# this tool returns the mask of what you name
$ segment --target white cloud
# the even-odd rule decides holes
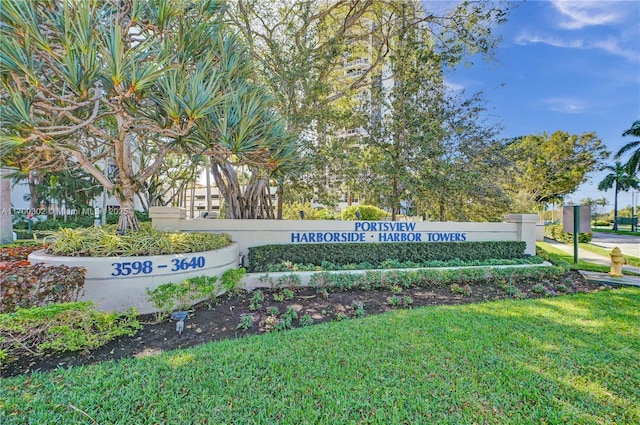
[[[584,41],[580,39],[570,41],[562,40],[558,37],[537,35],[525,33],[516,36],[515,43],[521,45],[534,44],[538,44],[538,43],[550,45],[555,47],[568,48],[584,48]]]
[[[621,43],[620,40],[614,37],[609,37],[609,38],[592,43],[593,48],[601,49],[609,53],[614,55],[623,57],[631,61],[636,62],[640,62],[640,54],[637,49],[635,51],[630,49],[625,48]]]
[[[551,111],[563,113],[574,114],[580,114],[586,112],[588,108],[588,104],[585,102],[578,99],[570,98],[551,98],[542,101],[542,104],[546,105]]]
[[[640,62],[640,53],[636,50],[625,48],[622,42],[616,37],[611,36],[606,39],[594,41],[588,41],[578,38],[571,40],[564,40],[558,37],[546,35],[539,35],[526,33],[522,33],[516,37],[514,42],[519,45],[538,44],[544,44],[561,48],[568,48],[590,50],[590,49],[601,50],[613,55],[622,57],[633,62]]]
[[[462,91],[465,89],[465,86],[461,84],[452,82],[448,80],[445,80],[445,86],[450,90],[455,92]]]
[[[619,1],[590,1],[584,0],[580,1],[552,0],[551,2],[554,8],[560,13],[558,25],[562,28],[569,29],[580,29],[585,27],[619,23],[623,21],[626,17],[624,3]]]

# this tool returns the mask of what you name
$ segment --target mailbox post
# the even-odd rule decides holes
[[[585,233],[591,231],[591,210],[590,205],[576,205],[572,206],[563,206],[563,232],[573,233],[574,255],[574,263],[578,263],[578,234],[582,232]]]

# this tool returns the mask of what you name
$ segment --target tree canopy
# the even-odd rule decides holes
[[[586,132],[581,135],[571,135],[567,132],[558,130],[551,134],[544,133],[517,138],[506,143],[505,148],[505,154],[512,163],[512,168],[509,173],[511,180],[505,183],[516,200],[518,209],[527,210],[533,206],[561,200],[567,195],[576,191],[579,185],[587,181],[588,173],[601,169],[609,155],[601,140],[592,132]]]
[[[496,26],[506,20],[509,6],[507,2],[479,1],[434,6],[425,12],[419,1],[363,0],[339,0],[328,2],[312,0],[239,0],[230,4],[228,15],[248,44],[250,54],[257,62],[257,78],[264,82],[277,101],[278,110],[296,132],[309,134],[303,147],[305,166],[297,167],[297,175],[288,174],[289,181],[296,183],[302,196],[311,194],[330,206],[337,202],[333,188],[348,193],[360,192],[365,184],[372,189],[371,179],[364,179],[360,169],[368,162],[376,160],[372,152],[363,152],[356,138],[337,137],[338,133],[361,126],[362,122],[353,112],[377,82],[393,81],[400,66],[391,69],[392,56],[398,57],[397,41],[408,33],[426,42],[425,47],[415,44],[421,65],[433,70],[457,65],[472,53],[490,56],[499,40],[494,31]],[[345,69],[356,62],[363,65],[356,73]],[[308,191],[301,187],[300,182],[309,184]]]

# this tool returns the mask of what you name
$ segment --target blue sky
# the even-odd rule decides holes
[[[597,1],[593,0],[571,1],[550,0],[544,1],[512,2],[517,6],[512,11],[506,24],[496,28],[502,39],[494,61],[488,62],[475,58],[473,67],[457,69],[447,76],[447,82],[452,88],[465,89],[467,95],[483,90],[491,114],[504,125],[503,137],[509,137],[562,130],[573,134],[594,131],[612,153],[634,138],[620,136],[635,120],[640,119],[640,1]],[[601,192],[596,187],[606,173],[590,173],[590,180],[567,198],[577,203],[587,197],[597,199],[607,197],[613,206],[614,191]],[[620,192],[619,206],[631,205],[632,194]]]

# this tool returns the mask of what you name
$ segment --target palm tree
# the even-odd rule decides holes
[[[627,152],[631,152],[631,156],[628,160],[626,166],[630,175],[640,174],[640,140],[636,140],[628,143],[619,150],[613,159],[618,159]],[[636,120],[632,125],[631,128],[625,131],[621,136],[631,136],[640,137],[640,120]]]
[[[596,205],[600,207],[601,207],[600,214],[603,214],[605,211],[605,209],[609,203],[608,199],[605,197],[603,197],[595,201]]]
[[[603,168],[606,170],[611,171],[598,185],[598,189],[601,190],[606,191],[611,188],[615,188],[614,209],[614,219],[613,230],[616,231],[618,230],[617,216],[618,212],[618,193],[621,191],[627,191],[631,188],[637,189],[640,183],[640,181],[628,173],[627,167],[622,165],[619,161],[615,161],[615,166],[610,165]]]
[[[595,208],[596,204],[594,199],[587,197],[580,200],[580,205],[584,205],[584,206],[588,205],[590,210],[590,215],[592,219],[594,218],[595,214]]]

